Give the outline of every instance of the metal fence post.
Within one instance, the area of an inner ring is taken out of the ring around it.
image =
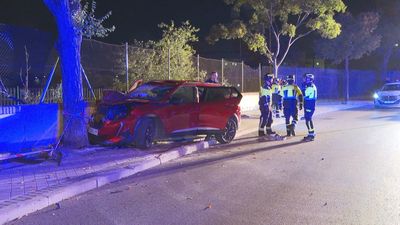
[[[95,94],[91,85],[86,74],[84,69],[82,65],[81,66],[81,71],[83,74],[88,86],[91,93],[95,101],[96,99],[97,101]]]
[[[16,88],[17,89],[16,94],[17,99],[21,99],[20,90],[18,85]],[[17,105],[20,105],[20,102],[17,102]]]
[[[128,93],[129,87],[129,55],[128,42],[126,42],[125,45],[125,53],[126,69],[126,90]]]
[[[200,81],[200,57],[198,53],[197,56],[197,80]]]
[[[259,74],[259,87],[261,87],[261,83],[262,71],[262,66],[260,62],[259,64],[259,69],[258,67],[259,72],[258,70]]]
[[[57,66],[59,61],[59,57],[57,57],[56,61],[50,73],[46,83],[45,89],[44,89],[40,98],[39,103],[43,103],[45,99],[45,97],[49,87],[52,80]]]
[[[168,47],[168,79],[169,81],[171,76],[170,63],[170,47]]]
[[[241,92],[244,92],[244,61],[242,61],[241,64]]]
[[[224,60],[222,57],[221,62],[221,83],[223,83],[224,77]]]

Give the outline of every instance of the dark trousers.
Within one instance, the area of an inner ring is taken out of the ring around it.
[[[272,108],[275,114],[276,112],[276,115],[279,115],[279,112],[281,108],[282,103],[281,96],[277,94],[272,94]]]
[[[290,125],[291,124],[296,125],[298,121],[298,115],[297,100],[293,99],[288,99],[290,100],[284,100],[283,103],[283,110],[286,122],[286,125]],[[292,122],[291,120],[292,118]]]
[[[268,134],[271,132],[272,132],[271,126],[273,121],[272,118],[272,113],[270,109],[269,108],[265,108],[260,110],[261,112],[260,120],[259,125],[259,132],[265,132],[265,127]]]
[[[309,135],[313,135],[315,134],[313,121],[312,118],[315,111],[315,105],[316,101],[314,100],[305,100],[304,103],[304,113],[305,117],[306,125],[307,126]]]

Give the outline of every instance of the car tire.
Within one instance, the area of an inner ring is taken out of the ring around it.
[[[88,138],[90,146],[91,145],[96,145],[101,143],[101,139],[100,141],[98,137],[91,134],[88,134]]]
[[[140,120],[135,132],[137,132],[135,140],[136,147],[140,148],[141,149],[148,149],[152,147],[155,139],[156,130],[155,121],[150,118],[145,118],[141,120]]]
[[[237,128],[237,124],[234,118],[230,118],[227,123],[222,133],[220,133],[214,136],[219,143],[224,144],[230,143],[234,138],[236,134]]]

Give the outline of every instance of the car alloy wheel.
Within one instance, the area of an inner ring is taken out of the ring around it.
[[[150,123],[149,126],[146,128],[144,137],[145,139],[145,144],[146,148],[150,148],[152,146],[154,138],[154,129],[152,125]]]
[[[139,126],[134,130],[137,132],[135,142],[136,142],[136,146],[141,149],[148,149],[152,147],[155,137],[155,125],[154,121],[150,118],[144,118],[139,121]]]
[[[236,134],[237,127],[236,123],[233,118],[230,118],[227,123],[226,126],[221,134],[216,135],[216,138],[218,142],[223,144],[230,143],[234,138]]]

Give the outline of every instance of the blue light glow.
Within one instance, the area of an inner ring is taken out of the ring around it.
[[[379,97],[380,96],[376,93],[374,93],[373,97],[374,99],[378,99]]]

